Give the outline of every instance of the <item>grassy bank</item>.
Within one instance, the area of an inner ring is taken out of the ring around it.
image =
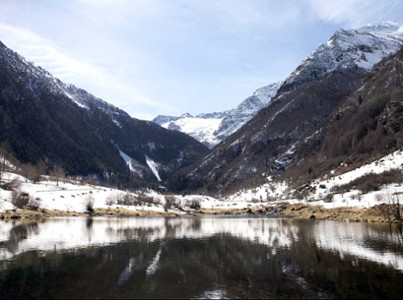
[[[313,206],[301,204],[289,204],[283,203],[276,206],[270,206],[259,208],[231,209],[207,209],[180,211],[170,211],[166,212],[147,210],[139,210],[135,211],[122,208],[106,208],[94,209],[94,211],[86,213],[41,209],[36,210],[18,209],[6,211],[0,214],[0,219],[8,220],[25,219],[38,219],[54,217],[66,217],[89,216],[95,217],[100,216],[137,216],[141,217],[154,216],[206,216],[213,215],[217,216],[222,215],[255,215],[282,216],[303,219],[332,220],[338,221],[361,222],[374,222],[383,223],[400,221],[396,217],[396,207],[384,204],[368,208],[346,207],[327,209],[320,206]],[[403,215],[403,211],[400,207],[400,215]]]
[[[376,222],[380,223],[393,222],[399,222],[398,216],[396,217],[397,207],[395,206],[384,204],[374,206],[369,208],[345,207],[326,209],[320,206],[312,206],[300,204],[289,204],[283,206],[281,212],[282,215],[296,218],[310,219],[343,221],[356,222]],[[402,215],[403,211],[400,207],[400,215]]]

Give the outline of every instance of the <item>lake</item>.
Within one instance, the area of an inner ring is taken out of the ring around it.
[[[207,298],[401,298],[403,294],[403,246],[401,228],[396,225],[357,223],[244,216],[240,217],[140,217],[54,218],[39,222],[0,222],[0,298]]]

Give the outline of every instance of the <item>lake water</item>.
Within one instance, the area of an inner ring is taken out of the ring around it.
[[[247,217],[119,218],[106,218],[62,218],[30,223],[12,222],[0,222],[0,298],[44,297],[51,298],[334,298],[401,298],[403,294],[403,246],[400,227],[381,224],[350,223],[310,220],[297,220],[282,218]]]

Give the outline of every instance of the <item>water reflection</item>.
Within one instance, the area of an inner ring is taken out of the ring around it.
[[[119,285],[123,285],[132,275],[134,271],[142,270],[142,269],[146,268],[146,261],[144,260],[144,256],[141,252],[140,254],[134,257],[130,258],[128,263],[127,265],[120,275],[117,281]]]
[[[403,271],[403,255],[398,250],[402,248],[398,232],[394,234],[385,230],[385,226],[374,225],[370,226],[364,223],[337,223],[336,227],[334,222],[325,222],[318,222],[313,228],[312,234],[315,236],[315,242],[319,248],[330,250],[336,253],[343,259],[345,255],[349,255],[354,256],[378,263],[393,267],[398,270]]]
[[[170,218],[157,217],[153,218],[70,218],[51,219],[45,222],[24,224],[12,223],[2,223],[2,229],[0,233],[0,242],[7,241],[6,245],[10,244],[14,247],[6,247],[0,246],[0,256],[2,260],[32,249],[44,251],[62,250],[115,243],[127,240],[150,241],[165,239],[200,239],[209,237],[219,234],[227,234],[245,240],[260,244],[268,245],[275,249],[282,247],[290,247],[293,242],[298,239],[299,227],[294,225],[292,221],[288,219],[244,218]]]
[[[2,241],[2,246],[4,246],[5,250],[9,252],[10,253],[15,253],[18,251],[19,245],[20,242],[28,238],[28,236],[34,236],[38,234],[39,232],[38,224],[35,221],[34,223],[22,224],[18,224],[14,226],[11,227],[9,231],[9,239]]]
[[[232,217],[178,218],[69,218],[51,219],[41,223],[0,222],[0,298],[14,297],[113,298],[155,297],[159,298],[182,297],[186,298],[281,297],[347,297],[394,297],[402,294],[403,288],[400,283],[403,278],[403,249],[399,234],[385,225],[373,225],[361,223],[342,223],[326,221],[309,221],[275,218],[236,218]]]

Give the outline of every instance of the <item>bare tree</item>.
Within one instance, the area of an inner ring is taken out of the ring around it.
[[[95,212],[94,211],[94,208],[93,208],[95,200],[92,195],[88,195],[84,200],[83,204],[84,204],[86,212],[91,213]]]
[[[174,206],[176,202],[175,196],[171,195],[166,195],[165,198],[165,202],[163,206],[163,207],[165,211],[166,212]]]
[[[392,195],[388,189],[386,195],[377,195],[376,198],[379,202],[381,200],[385,201],[385,204],[383,208],[383,214],[387,217],[389,224],[393,219],[398,222],[402,222],[402,216],[400,206],[400,200],[398,192]]]
[[[2,175],[5,171],[5,167],[6,165],[5,160],[5,156],[4,154],[0,154],[0,181],[2,176]]]
[[[392,194],[392,200],[393,210],[394,216],[397,222],[402,222],[402,216],[400,210],[400,198],[398,193],[396,191],[394,194],[395,197],[394,198]]]
[[[45,174],[46,172],[46,164],[42,161],[41,161],[35,165],[29,163],[27,164],[22,165],[21,168],[23,176],[33,181],[33,182],[37,182],[41,180],[41,176]]]
[[[0,180],[2,176],[2,175],[6,170],[7,164],[6,166],[6,162],[7,150],[6,152],[4,142],[0,144]]]
[[[21,174],[26,178],[26,182],[28,179],[31,180],[36,181],[36,173],[35,166],[30,163],[25,164],[21,165]]]
[[[55,177],[56,181],[56,186],[60,185],[59,184],[59,181],[65,176],[65,172],[63,168],[59,166],[56,166],[52,171],[50,174],[51,176]]]

